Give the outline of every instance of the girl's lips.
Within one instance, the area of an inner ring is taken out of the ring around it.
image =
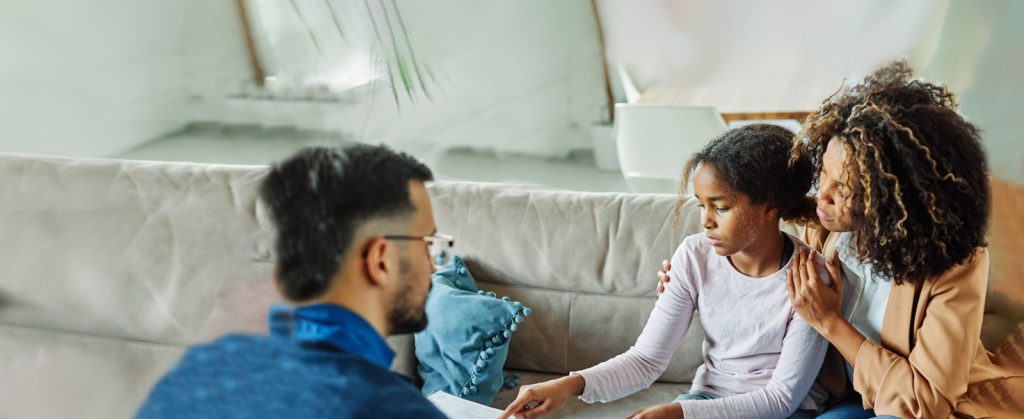
[[[819,218],[823,221],[830,222],[834,221],[834,218],[828,216],[821,208],[817,208],[816,211]]]
[[[711,236],[707,236],[706,238],[709,244],[714,247],[720,246],[723,242],[719,239]]]

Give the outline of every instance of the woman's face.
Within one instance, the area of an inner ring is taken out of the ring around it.
[[[696,168],[693,179],[694,193],[701,210],[701,224],[704,229],[708,243],[713,246],[717,254],[724,256],[731,256],[748,248],[768,228],[778,231],[777,211],[769,208],[766,204],[752,205],[746,195],[734,190],[727,185],[719,181],[713,167],[701,162]]]
[[[823,227],[830,231],[837,232],[852,231],[853,224],[850,206],[850,190],[847,183],[849,173],[845,160],[845,149],[838,140],[832,139],[828,144],[822,162],[822,170],[819,175],[819,185],[817,193],[817,214]]]

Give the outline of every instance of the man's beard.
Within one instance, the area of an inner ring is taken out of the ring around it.
[[[390,334],[394,335],[420,332],[426,328],[427,318],[425,310],[425,301],[418,301],[413,290],[413,283],[423,280],[419,278],[412,278],[411,265],[407,258],[400,258],[399,265],[399,276],[403,286],[393,295],[388,318]]]

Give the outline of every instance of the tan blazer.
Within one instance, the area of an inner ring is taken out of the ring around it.
[[[856,356],[852,387],[862,396],[865,408],[873,408],[876,414],[909,418],[984,417],[1003,418],[1024,417],[1024,366],[1020,357],[1020,347],[995,357],[984,348],[980,338],[988,280],[989,256],[986,248],[979,248],[972,259],[950,269],[940,276],[917,284],[892,285],[883,322],[880,345],[866,339]],[[846,373],[837,351],[831,347],[819,382],[834,395],[842,389]],[[824,230],[808,229],[803,236],[809,245],[831,259],[835,252],[835,243],[838,235]]]

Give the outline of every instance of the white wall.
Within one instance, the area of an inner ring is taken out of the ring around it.
[[[599,0],[607,32],[610,62],[625,64],[644,93],[644,101],[714,106],[724,112],[811,110],[839,87],[841,81],[855,82],[876,67],[896,58],[907,58],[925,79],[947,85],[960,96],[960,112],[980,127],[993,174],[1024,185],[1024,47],[1024,0],[941,0],[826,2],[811,0],[786,0],[774,2],[723,2],[711,0],[677,0],[658,2],[634,2]]]
[[[462,147],[547,156],[563,156],[571,150],[590,147],[590,124],[601,118],[605,104],[598,39],[589,0],[439,0],[429,1],[399,0],[399,6],[419,61],[436,75],[436,82],[428,82],[434,99],[419,97],[411,103],[402,92],[401,111],[396,106],[390,89],[385,85],[353,96],[348,104],[328,105],[311,103],[223,100],[211,96],[195,103],[193,119],[274,125],[288,125],[342,132],[352,139],[375,143],[383,142],[419,152]],[[311,61],[317,59],[302,33],[283,32],[274,34],[295,43],[283,47],[288,51],[265,55],[268,70],[279,69],[285,74],[297,67],[290,60],[303,60],[303,48]],[[356,7],[354,18],[366,19]],[[320,41],[326,45],[333,41],[326,35]]]
[[[984,17],[991,17],[991,30],[980,49],[972,52],[976,57],[974,69],[964,80],[964,86],[960,91],[960,108],[962,113],[983,130],[984,145],[988,155],[990,167],[995,176],[1024,185],[1024,48],[1020,45],[1024,36],[1024,2],[1013,0],[986,0],[982,3],[994,5],[993,11]],[[961,59],[971,55],[960,54]]]
[[[0,76],[0,151],[6,151],[85,156],[109,156],[180,128],[188,121],[184,107],[189,96],[207,89],[219,80],[235,80],[245,76],[247,70],[238,17],[232,0],[115,0],[93,1],[59,0],[44,1],[8,0],[0,3]]]
[[[643,101],[717,107],[721,112],[776,112],[812,110],[840,87],[844,79],[851,82],[861,79],[877,66],[905,56],[915,65],[926,62],[935,46],[936,35],[941,29],[950,0],[908,0],[896,2],[884,0],[832,1],[800,0],[781,0],[769,2],[750,2],[703,0],[681,0],[638,2],[599,0],[608,39],[608,55],[611,62],[625,67],[643,95]]]

